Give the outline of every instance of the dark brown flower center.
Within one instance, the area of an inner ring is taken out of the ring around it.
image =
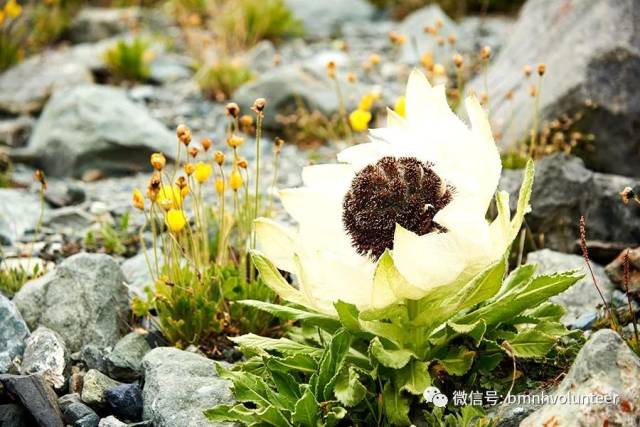
[[[452,187],[448,187],[444,182],[432,169],[432,165],[409,157],[396,158],[392,157],[384,157],[375,164],[366,167],[356,174],[343,201],[343,223],[355,249],[359,254],[378,259],[386,249],[392,249],[396,223],[419,235],[435,232],[445,231],[445,229],[433,221],[434,215],[452,200]]]

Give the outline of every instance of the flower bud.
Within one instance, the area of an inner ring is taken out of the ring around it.
[[[254,102],[252,108],[252,109],[257,115],[261,114],[266,106],[266,100],[263,98],[257,98]]]
[[[191,163],[186,163],[183,168],[185,173],[187,176],[191,176],[195,170],[195,166]]]
[[[177,126],[176,132],[177,136],[180,142],[186,146],[190,145],[191,139],[191,131],[186,125],[182,124],[181,124]]]
[[[483,60],[488,60],[491,56],[491,49],[489,46],[485,46],[481,48],[480,53],[480,58]]]
[[[213,144],[213,141],[209,138],[206,137],[201,140],[201,145],[203,149],[205,152],[209,150]]]
[[[542,63],[539,63],[537,67],[537,71],[539,75],[539,76],[543,76],[545,74],[546,70],[546,64]]]
[[[215,179],[215,189],[218,195],[222,195],[224,193],[225,189],[225,184],[223,179],[219,177]]]
[[[232,190],[235,191],[239,190],[242,187],[243,183],[243,179],[241,174],[238,169],[233,169],[230,175],[229,179],[229,183]]]
[[[133,190],[132,199],[132,204],[135,208],[140,210],[144,210],[145,206],[144,205],[144,199],[141,191],[137,188]]]
[[[189,150],[189,155],[193,158],[197,157],[197,156],[199,152],[198,148],[194,146],[192,146]]]
[[[220,151],[216,151],[214,154],[214,159],[217,164],[221,166],[223,165],[225,158],[225,157],[224,153]]]
[[[233,102],[229,102],[225,107],[226,114],[235,118],[238,117],[239,113],[240,113],[240,109],[237,103]]]
[[[243,138],[235,135],[231,135],[227,140],[227,144],[232,148],[236,148],[243,144],[244,140]]]
[[[240,124],[243,129],[250,129],[250,128],[253,124],[253,117],[249,115],[244,115],[240,117]]]
[[[456,68],[461,68],[463,64],[463,59],[462,55],[458,54],[454,54],[453,58],[453,62]]]
[[[153,168],[159,171],[160,171],[164,168],[166,164],[166,160],[165,156],[161,153],[153,153],[150,158],[150,162]]]
[[[40,183],[42,188],[45,189],[47,188],[47,184],[44,172],[42,170],[38,169],[35,173],[34,175],[36,180]]]

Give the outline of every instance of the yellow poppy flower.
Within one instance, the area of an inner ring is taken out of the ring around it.
[[[185,226],[187,222],[186,217],[184,213],[181,209],[170,209],[166,215],[166,223],[168,227],[171,232],[176,233],[180,232]]]
[[[239,190],[242,187],[243,183],[243,179],[241,173],[236,169],[234,169],[231,173],[229,179],[229,183],[232,190],[235,191]]]
[[[371,113],[369,111],[357,109],[352,112],[349,116],[349,121],[351,126],[353,130],[357,132],[361,132],[366,131],[368,127],[368,123],[369,123],[372,117]]]
[[[405,109],[406,101],[405,96],[399,96],[396,100],[394,107],[395,112],[402,117],[405,117]]]
[[[161,207],[166,210],[173,209],[177,209],[181,207],[182,203],[182,197],[180,188],[177,186],[162,185],[158,193],[156,200]]]
[[[14,0],[9,0],[6,4],[4,8],[4,12],[8,17],[13,18],[20,16],[23,7]]]
[[[145,206],[144,205],[144,198],[142,193],[140,189],[137,188],[133,190],[132,199],[132,203],[134,207],[140,210],[144,210]]]
[[[221,195],[224,193],[225,189],[225,184],[223,179],[221,178],[216,178],[215,183],[215,187],[217,194]]]
[[[196,179],[199,183],[203,183],[208,180],[212,172],[212,165],[204,162],[200,162],[196,164],[195,169],[194,175]]]

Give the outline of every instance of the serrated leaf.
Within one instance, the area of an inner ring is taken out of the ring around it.
[[[447,322],[447,326],[456,333],[462,335],[466,335],[472,338],[477,345],[481,342],[487,329],[485,321],[481,319],[476,322],[471,324],[463,324],[452,322]]]
[[[527,162],[523,175],[523,179],[518,198],[516,212],[511,222],[511,233],[509,241],[513,241],[519,232],[525,215],[530,210],[530,201],[534,178],[535,172],[534,163],[530,158]]]
[[[204,411],[204,415],[209,421],[220,422],[241,422],[247,425],[254,425],[260,422],[266,425],[270,425],[276,427],[291,427],[291,423],[289,423],[282,413],[272,406],[255,409],[248,408],[241,404],[231,405],[233,404],[223,404]]]
[[[264,350],[268,350],[277,351],[284,354],[291,354],[295,355],[300,353],[318,357],[322,354],[322,350],[284,338],[280,338],[278,339],[263,337],[253,334],[248,334],[237,337],[229,337],[230,340],[242,347],[254,348]]]
[[[546,322],[541,322],[537,325],[536,325],[534,329],[552,337],[558,337],[566,335],[570,333],[570,332],[564,325],[559,322],[550,322],[544,321]]]
[[[534,329],[530,329],[519,333],[512,339],[508,341],[514,355],[521,358],[540,358],[545,356],[549,351],[555,342],[555,339],[544,333]]]
[[[428,370],[429,364],[424,362],[413,359],[401,369],[395,371],[395,386],[401,391],[406,391],[414,395],[422,395],[425,389],[431,385],[431,378]]]
[[[334,305],[338,314],[341,323],[343,327],[352,332],[360,332],[362,331],[358,317],[359,313],[355,305],[344,302],[339,300]]]
[[[319,404],[310,388],[306,388],[301,398],[296,403],[292,414],[291,419],[296,425],[300,425],[304,427],[315,427],[319,417],[319,411],[320,409]]]
[[[277,363],[271,358],[265,358],[265,365],[268,369],[278,394],[288,401],[288,402],[292,407],[301,396],[300,391],[299,384],[293,376],[287,372],[283,371]]]
[[[500,290],[492,300],[492,301],[497,299],[508,292],[519,287],[525,286],[532,279],[535,272],[537,268],[537,264],[526,264],[518,267],[509,274],[501,286]]]
[[[325,427],[333,427],[337,425],[347,414],[347,410],[342,407],[334,407],[327,413],[325,423]]]
[[[318,365],[315,359],[307,354],[299,353],[280,358],[278,357],[273,357],[269,359],[269,364],[272,369],[278,369],[284,372],[288,372],[292,370],[307,374],[310,374],[316,371]]]
[[[470,350],[463,346],[456,348],[452,348],[444,349],[447,352],[437,358],[450,375],[461,376],[465,374],[470,369],[476,354],[475,352]]]
[[[369,349],[370,353],[381,365],[394,369],[400,369],[406,365],[412,357],[416,357],[415,354],[408,350],[404,349],[385,349],[383,345],[378,337],[375,337],[371,342]]]
[[[342,365],[350,349],[351,337],[346,329],[340,329],[332,338],[330,343],[324,352],[320,362],[317,374],[310,383],[311,389],[317,398],[321,400],[329,400],[333,393],[333,383],[338,374],[342,370]]]
[[[255,308],[259,310],[267,312],[280,319],[285,320],[294,320],[309,323],[334,332],[340,325],[339,321],[326,315],[310,311],[302,310],[289,306],[254,300],[241,300],[236,303]]]
[[[384,387],[383,392],[383,402],[385,414],[388,420],[391,425],[405,426],[411,424],[408,414],[409,414],[409,400],[405,397],[402,394],[391,382],[387,382]]]
[[[356,369],[350,367],[347,369],[343,369],[336,379],[334,386],[334,393],[337,400],[344,405],[348,407],[356,406],[366,395],[366,389],[359,380],[359,376]]]
[[[534,317],[540,321],[544,321],[555,322],[559,321],[564,315],[566,311],[563,306],[555,303],[550,302],[546,302],[532,309],[526,310],[523,313],[524,315]]]
[[[233,393],[236,400],[242,402],[251,402],[266,407],[271,405],[269,399],[271,394],[269,388],[262,378],[253,374],[247,372],[228,369],[217,362],[216,371],[220,377],[231,381],[233,385]]]

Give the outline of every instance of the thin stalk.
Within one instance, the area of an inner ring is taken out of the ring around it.
[[[259,214],[259,191],[260,169],[260,144],[262,121],[262,113],[258,113],[256,120],[256,165],[255,172],[254,211],[253,220],[255,221]],[[255,250],[256,240],[255,232],[252,232],[252,237],[251,248]]]
[[[633,327],[636,344],[636,348],[640,348],[640,341],[637,326],[637,322],[634,310],[633,310],[631,302],[631,298],[629,290],[630,266],[629,253],[629,249],[625,250],[624,263],[624,278],[623,283],[625,288],[625,292],[627,297],[628,306]]]

